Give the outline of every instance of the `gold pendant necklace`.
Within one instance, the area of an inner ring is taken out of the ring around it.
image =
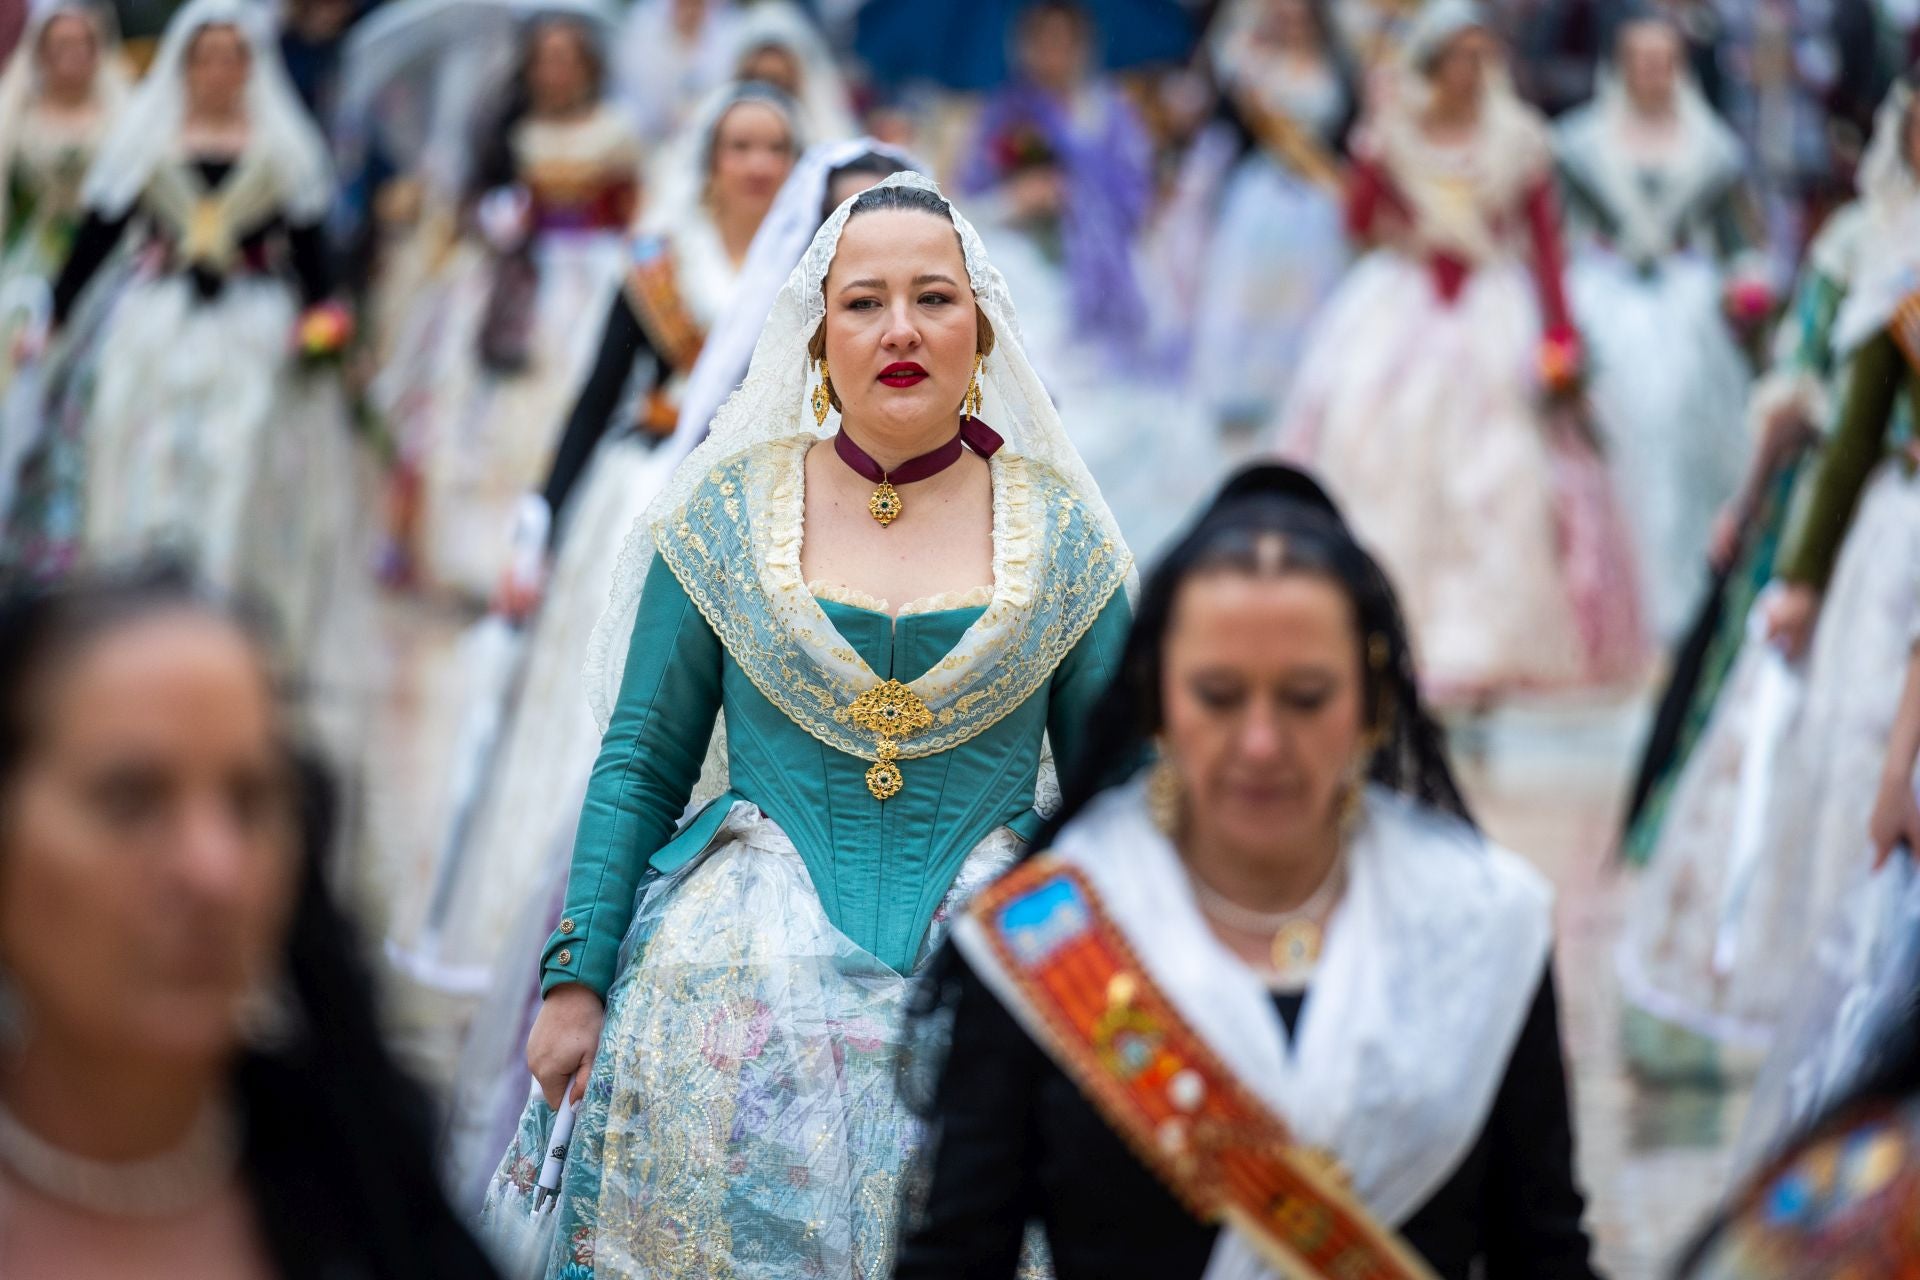
[[[1344,859],[1337,862],[1315,892],[1295,909],[1281,912],[1263,912],[1243,907],[1203,882],[1189,868],[1189,875],[1198,905],[1207,918],[1238,933],[1269,937],[1268,954],[1275,975],[1284,981],[1298,982],[1310,977],[1322,954],[1324,939],[1323,921],[1344,883]]]
[[[893,485],[883,480],[873,491],[868,504],[868,509],[873,519],[884,528],[898,519],[904,509],[900,495]]]

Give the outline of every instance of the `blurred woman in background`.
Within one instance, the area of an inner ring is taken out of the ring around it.
[[[538,13],[525,32],[521,63],[508,100],[481,143],[468,209],[473,237],[449,269],[459,276],[421,303],[434,311],[423,353],[395,355],[400,364],[380,397],[397,415],[408,467],[419,471],[421,509],[405,516],[398,534],[418,559],[410,566],[425,585],[481,602],[489,597],[508,561],[517,502],[549,465],[570,404],[593,360],[598,331],[581,317],[603,316],[626,268],[627,233],[638,206],[641,157],[637,138],[603,83],[603,28],[576,5]]]
[[[94,156],[126,94],[127,79],[119,58],[117,31],[110,9],[89,0],[51,0],[34,6],[28,27],[0,77],[0,407],[0,528],[4,528],[15,493],[16,473],[24,450],[31,446],[40,421],[31,391],[22,407],[12,395],[18,337],[44,319],[51,307],[50,279],[64,261],[85,212],[80,188]]]
[[[240,621],[173,572],[90,579],[0,598],[0,1272],[13,1280],[81,1280],[161,1275],[231,1278],[491,1277],[490,1267],[444,1203],[428,1153],[429,1100],[399,1073],[383,1048],[369,985],[349,929],[323,887],[334,808],[325,777],[292,754],[267,656]]]
[[[355,519],[348,419],[331,361],[345,344],[351,326],[336,302],[323,225],[334,191],[326,144],[285,79],[266,14],[248,0],[192,0],[171,22],[154,65],[104,143],[83,187],[87,215],[54,287],[52,324],[62,350],[89,368],[73,378],[72,394],[48,403],[43,462],[56,485],[71,475],[83,498],[83,552],[94,559],[171,547],[224,590],[244,583],[268,597],[302,659],[322,646],[320,632],[339,610],[343,549]],[[82,303],[124,240],[141,250],[132,276],[111,299],[97,337],[72,326]],[[56,519],[47,527],[15,529],[30,541],[29,562],[55,571],[71,557],[70,531]]]
[[[1580,375],[1580,343],[1567,305],[1550,139],[1544,120],[1513,95],[1487,15],[1469,0],[1431,0],[1411,32],[1398,78],[1359,135],[1349,229],[1374,245],[1351,269],[1314,330],[1273,442],[1282,455],[1306,461],[1344,501],[1359,537],[1379,554],[1401,589],[1430,698],[1476,708],[1517,692],[1600,683],[1629,674],[1642,653],[1628,546],[1611,513],[1604,472],[1570,421]]]
[[[1231,124],[1244,140],[1244,151],[1225,176],[1205,252],[1188,375],[1195,394],[1212,407],[1214,421],[1224,429],[1245,436],[1268,424],[1280,408],[1293,379],[1311,322],[1346,266],[1347,252],[1341,205],[1343,136],[1355,106],[1346,64],[1321,7],[1312,0],[1240,0],[1224,8],[1210,39],[1212,60]]]
[[[1717,118],[1685,69],[1683,37],[1669,21],[1649,16],[1624,24],[1595,102],[1568,115],[1556,128],[1556,150],[1577,244],[1569,280],[1573,304],[1595,373],[1589,389],[1611,474],[1634,538],[1645,616],[1659,641],[1677,639],[1707,582],[1709,534],[1713,518],[1736,489],[1748,443],[1742,413],[1751,372],[1735,339],[1768,317],[1774,303],[1763,257],[1748,248],[1759,230],[1744,201],[1745,152],[1731,130]]]

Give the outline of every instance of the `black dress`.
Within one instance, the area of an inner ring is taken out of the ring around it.
[[[334,278],[322,222],[294,222],[277,216],[245,229],[238,240],[239,259],[234,270],[271,270],[278,241],[284,243],[285,266],[297,285],[303,306],[312,306],[326,299],[333,290]],[[65,323],[85,290],[141,214],[138,203],[117,217],[90,210],[75,235],[74,242],[52,289],[52,316],[56,327]],[[189,263],[184,268],[202,302],[218,298],[227,279],[203,264]],[[229,159],[197,159],[192,164],[210,191],[218,191],[236,171],[236,162]]]
[[[1025,1224],[1036,1220],[1044,1226],[1058,1280],[1188,1280],[1204,1274],[1218,1230],[1190,1215],[956,954],[958,990],[950,1058],[936,1092],[918,1202],[907,1207],[895,1280],[999,1280],[1014,1277]],[[1400,1230],[1405,1239],[1444,1280],[1588,1280],[1595,1276],[1581,1219],[1584,1204],[1573,1178],[1573,1141],[1551,973],[1543,977],[1484,1129],[1451,1177]],[[1280,997],[1279,1013],[1290,1033],[1301,1009],[1301,997]]]

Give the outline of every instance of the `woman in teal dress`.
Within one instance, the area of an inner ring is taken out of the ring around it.
[[[901,1172],[920,1135],[893,1089],[908,977],[940,941],[954,906],[1008,865],[1038,824],[1053,752],[1070,759],[1082,713],[1111,678],[1126,634],[1131,556],[1022,350],[1007,288],[970,227],[924,177],[901,173],[844,205],[826,223],[776,301],[745,381],[632,537],[589,660],[589,690],[608,727],[579,828],[564,912],[542,958],[545,996],[527,1051],[539,1090],[488,1194],[489,1229],[509,1236],[525,1224],[555,1105],[569,1088],[581,1101],[544,1272],[550,1276],[880,1277],[890,1272]]]

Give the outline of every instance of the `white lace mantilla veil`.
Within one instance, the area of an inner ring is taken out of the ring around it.
[[[141,195],[158,166],[178,156],[179,134],[185,113],[184,59],[194,36],[208,26],[233,26],[251,53],[246,94],[250,151],[265,156],[277,175],[283,211],[296,222],[319,221],[329,210],[334,188],[326,143],[288,81],[280,56],[272,14],[260,0],[191,0],[169,22],[152,66],[126,104],[88,174],[82,193],[89,208],[111,219],[124,215]]]
[[[341,85],[332,128],[342,172],[354,173],[364,164],[374,136],[400,172],[422,176],[431,197],[446,208],[462,199],[474,159],[473,129],[484,102],[510,78],[528,24],[547,17],[578,21],[605,51],[613,43],[613,13],[599,0],[389,0],[375,8],[349,32],[343,52]],[[611,84],[602,84],[602,99],[611,95]]]
[[[807,433],[827,439],[840,428],[837,411],[816,428],[808,403],[812,385],[806,345],[825,317],[824,283],[854,201],[849,199],[822,225],[776,298],[755,348],[746,379],[718,411],[707,439],[687,456],[628,536],[617,565],[611,597],[589,644],[584,680],[594,713],[604,731],[616,703],[642,587],[654,557],[654,529],[686,504],[716,465],[757,446]],[[1116,548],[1126,545],[1112,514],[1065,431],[1056,408],[1027,357],[1006,281],[990,263],[976,229],[949,203],[972,289],[996,336],[982,375],[984,402],[980,417],[1003,436],[1008,450],[1053,470],[1085,505],[1089,519]],[[937,182],[909,171],[885,178],[878,187],[908,187],[940,194]]]
[[[656,451],[669,473],[707,437],[714,415],[738,385],[766,323],[775,298],[819,229],[820,212],[833,172],[868,153],[884,156],[902,171],[926,172],[926,166],[904,151],[869,137],[817,145],[806,151],[779,192],[752,241],[727,310],[710,331],[682,392],[676,430]]]
[[[30,7],[27,24],[0,78],[0,238],[4,237],[9,215],[11,183],[5,179],[38,89],[38,44],[49,22],[59,15],[78,15],[93,27],[100,57],[93,85],[94,102],[109,121],[115,119],[128,91],[128,75],[120,55],[118,25],[112,10],[103,0],[39,0]]]

